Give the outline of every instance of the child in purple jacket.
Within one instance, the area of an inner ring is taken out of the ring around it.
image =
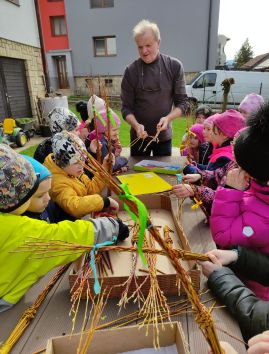
[[[269,104],[265,104],[248,122],[248,127],[241,131],[234,145],[234,153],[236,161],[239,167],[233,169],[228,172],[225,186],[217,188],[212,208],[211,224],[210,224],[213,237],[218,246],[222,248],[226,248],[236,245],[252,248],[265,253],[269,253],[269,167],[268,163],[269,157]],[[256,283],[248,283],[257,296],[265,300],[269,300],[269,288],[262,287]]]

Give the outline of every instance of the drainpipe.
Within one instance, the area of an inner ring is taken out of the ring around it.
[[[208,24],[208,28],[207,45],[206,62],[206,70],[210,69],[209,68],[209,63],[210,51],[211,27],[212,11],[212,0],[209,0],[209,9]]]
[[[36,13],[37,22],[39,35],[40,40],[42,64],[45,78],[45,83],[46,93],[48,93],[49,92],[50,84],[49,76],[47,70],[46,56],[45,52],[44,45],[42,30],[40,14],[39,7],[39,0],[34,0]]]

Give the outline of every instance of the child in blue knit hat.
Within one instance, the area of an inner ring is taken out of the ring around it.
[[[51,188],[51,172],[43,165],[33,158],[25,155],[21,155],[31,164],[34,169],[35,173],[39,175],[39,185],[37,191],[33,195],[29,206],[27,210],[23,215],[30,217],[35,219],[44,220],[49,223],[56,223],[60,221],[67,220],[75,220],[71,216],[66,213],[55,203],[50,199],[49,192]]]

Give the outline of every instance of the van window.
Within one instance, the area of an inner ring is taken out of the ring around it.
[[[215,73],[207,73],[203,75],[194,83],[193,88],[198,88],[211,87],[215,86],[217,74]]]
[[[191,85],[199,76],[200,78],[201,72],[198,73],[196,73],[195,76],[188,79],[186,79],[186,85]]]

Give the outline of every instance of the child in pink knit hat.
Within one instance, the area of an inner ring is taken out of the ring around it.
[[[189,159],[198,163],[199,161],[199,149],[201,144],[204,143],[203,129],[203,125],[201,124],[195,124],[188,130],[187,144],[186,148],[182,151],[182,156],[188,156]]]
[[[122,150],[121,145],[119,139],[119,129],[121,122],[119,117],[114,111],[110,109],[110,136],[112,144],[112,150],[115,156],[115,163],[113,167],[113,171],[127,171],[127,166],[128,160],[124,157],[120,156]],[[96,121],[98,133],[98,139],[102,145],[101,152],[103,160],[108,153],[108,115],[106,110],[102,110],[96,114]],[[90,141],[96,140],[96,131],[94,130],[89,134],[88,139]],[[88,152],[93,153],[92,150]],[[86,141],[86,146],[88,145]]]
[[[239,111],[245,119],[249,119],[252,114],[257,112],[261,107],[264,103],[264,101],[263,97],[255,93],[247,94],[241,102],[238,108]]]

